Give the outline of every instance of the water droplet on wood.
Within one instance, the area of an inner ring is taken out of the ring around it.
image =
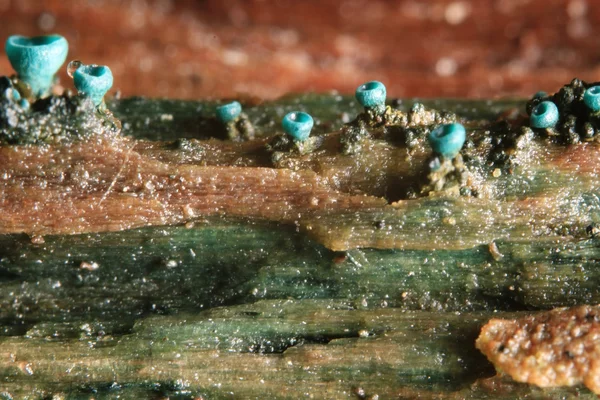
[[[71,60],[67,66],[67,72],[69,76],[69,77],[73,78],[73,75],[76,70],[81,66],[84,64],[81,61],[77,60]]]

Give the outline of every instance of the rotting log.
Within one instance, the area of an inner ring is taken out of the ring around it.
[[[349,155],[342,151],[343,123],[358,110],[345,97],[312,95],[286,98],[274,103],[246,104],[245,111],[260,135],[251,142],[224,141],[222,129],[211,117],[211,103],[131,99],[114,101],[108,106],[122,122],[124,136],[96,136],[41,145],[17,144],[0,146],[0,345],[0,392],[6,397],[143,398],[165,396],[188,398],[353,398],[489,398],[593,396],[586,388],[540,389],[500,379],[473,345],[481,327],[489,318],[522,316],[533,310],[600,302],[596,223],[600,222],[598,143],[566,145],[539,138],[528,140],[509,162],[494,161],[484,138],[497,134],[496,119],[525,108],[525,101],[472,102],[446,101],[425,102],[427,108],[450,111],[469,128],[471,144],[465,149],[465,161],[472,169],[478,196],[419,195],[430,154],[418,131],[414,145],[407,146],[408,131],[373,127],[358,153]],[[286,112],[299,107],[315,115],[320,146],[313,154],[292,155],[275,165],[266,147],[278,130],[277,119]],[[414,102],[393,102],[395,108],[409,113]]]

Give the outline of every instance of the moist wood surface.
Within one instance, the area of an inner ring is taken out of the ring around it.
[[[313,96],[248,107],[249,116],[266,135],[252,142],[234,143],[216,139],[217,131],[189,127],[210,127],[209,104],[165,101],[127,100],[108,104],[128,127],[126,137],[95,137],[50,145],[1,146],[0,327],[0,366],[3,397],[138,398],[168,396],[186,398],[370,398],[492,398],[593,396],[586,388],[542,389],[494,377],[494,368],[475,347],[475,339],[489,318],[524,318],[533,311],[600,301],[597,239],[588,227],[600,218],[597,181],[597,144],[558,145],[538,138],[527,145],[515,171],[494,176],[494,167],[480,169],[489,190],[481,197],[419,196],[415,198],[388,198],[397,177],[419,182],[428,155],[418,147],[408,160],[402,142],[374,129],[361,154],[344,156],[339,147],[339,99]],[[276,131],[262,116],[300,104],[322,112],[315,134],[324,138],[323,150],[304,156],[294,156],[296,169],[275,167],[264,146]],[[435,107],[454,110],[473,133],[513,106],[523,110],[524,102],[479,103],[450,101],[435,103]]]

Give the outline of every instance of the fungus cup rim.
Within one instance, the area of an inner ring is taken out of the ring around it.
[[[357,92],[369,92],[377,90],[385,89],[385,87],[382,82],[376,81],[370,81],[361,85],[357,88]]]
[[[74,74],[78,74],[82,75],[86,79],[105,79],[109,74],[112,78],[112,73],[109,67],[102,65],[81,65],[75,70]]]
[[[588,93],[589,93],[595,96],[599,96],[600,94],[600,85],[595,85],[597,86],[593,86],[587,89]]]
[[[292,112],[286,115],[287,118],[291,121],[297,124],[304,124],[311,123],[313,122],[313,118],[307,113],[299,111],[300,112]]]
[[[553,109],[552,108],[549,104],[551,102],[545,101],[544,101],[535,106],[532,111],[532,114],[537,116],[541,116],[545,114],[549,111]]]
[[[370,81],[359,85],[355,92],[355,96],[358,101],[362,106],[367,108],[381,106],[385,104],[387,93],[385,85],[379,81]]]
[[[32,37],[28,37],[23,35],[13,35],[8,38],[6,42],[6,46],[12,46],[16,48],[30,49],[35,48],[47,47],[52,46],[56,43],[63,40],[66,41],[64,37],[58,34],[52,34],[48,35],[41,35]]]

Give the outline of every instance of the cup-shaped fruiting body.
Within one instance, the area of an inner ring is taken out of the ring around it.
[[[592,112],[596,112],[600,111],[600,86],[592,86],[585,91],[583,100],[586,105]]]
[[[557,106],[553,102],[549,101],[543,101],[534,107],[531,113],[530,119],[530,123],[531,127],[545,129],[554,127],[557,123],[559,119],[559,112]]]
[[[22,98],[19,92],[14,88],[7,88],[4,92],[5,99],[15,102],[19,102]]]
[[[359,86],[356,90],[355,96],[357,100],[363,107],[368,108],[379,108],[385,106],[386,94],[386,89],[383,83],[376,81],[370,81]]]
[[[82,65],[73,72],[74,84],[80,95],[89,97],[93,101],[94,105],[98,106],[102,104],[104,96],[112,86],[113,82],[113,76],[111,71],[108,66],[88,65]]]
[[[240,116],[242,109],[241,104],[237,101],[233,101],[222,105],[216,108],[216,116],[222,123],[226,124],[235,120]]]
[[[466,139],[466,131],[463,125],[458,123],[451,123],[439,126],[431,131],[428,137],[430,145],[435,153],[440,155],[446,159],[453,159],[460,151]]]
[[[5,47],[6,53],[11,64],[20,79],[29,85],[34,96],[39,97],[48,94],[53,82],[54,76],[66,60],[68,49],[68,43],[66,39],[59,35],[51,35],[34,37],[30,38],[18,35],[8,37]]]
[[[283,130],[296,141],[305,141],[309,136],[311,131],[314,124],[314,120],[308,113],[296,111],[297,112],[291,112],[285,115],[282,121]]]
[[[30,108],[30,104],[28,100],[24,98],[21,98],[19,101],[19,103],[20,107],[24,110],[29,110]]]

